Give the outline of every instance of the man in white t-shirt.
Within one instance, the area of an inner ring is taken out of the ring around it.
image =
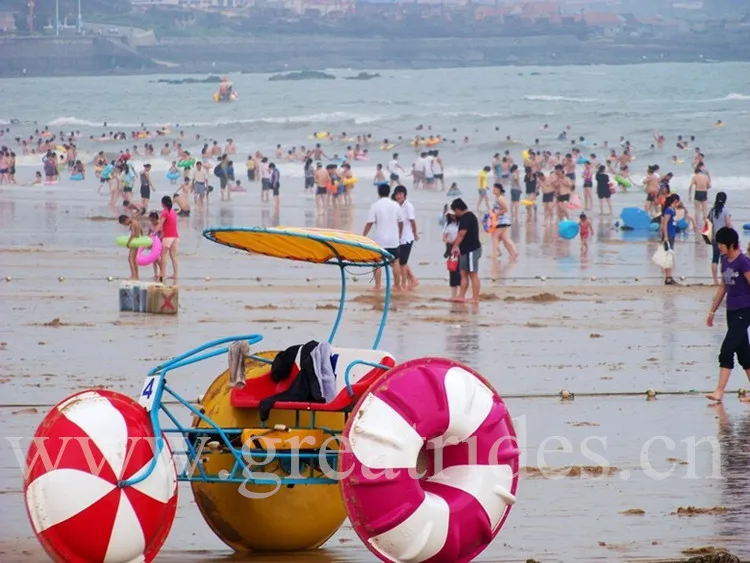
[[[389,198],[390,192],[390,185],[378,185],[379,199],[371,205],[365,227],[362,236],[368,236],[374,224],[375,232],[370,238],[396,258],[392,265],[394,276],[394,289],[399,290],[401,286],[401,269],[398,261],[400,241],[403,230],[402,210],[399,204]],[[382,275],[381,268],[374,270],[375,291],[381,290]]]
[[[403,225],[402,233],[400,238],[399,255],[398,259],[401,272],[401,287],[404,289],[414,289],[419,283],[411,268],[408,264],[413,244],[415,241],[419,240],[416,221],[415,211],[412,204],[407,198],[407,189],[403,186],[399,185],[394,189],[393,198],[399,205],[401,210]]]
[[[400,174],[398,173],[404,174],[404,170],[401,166],[398,161],[398,153],[394,153],[392,159],[389,163],[387,167],[389,174],[389,178],[391,185],[398,184],[400,179]]]

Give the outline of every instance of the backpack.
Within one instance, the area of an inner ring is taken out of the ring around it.
[[[222,177],[224,176],[224,172],[221,166],[219,165],[214,168],[214,175],[217,177]]]

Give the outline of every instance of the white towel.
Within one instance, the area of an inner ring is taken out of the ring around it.
[[[244,360],[250,353],[250,346],[248,342],[243,340],[239,340],[230,344],[228,348],[228,368],[230,373],[229,382],[229,386],[241,388],[245,387],[245,377]]]
[[[319,383],[322,395],[327,403],[332,401],[336,397],[335,380],[335,375],[331,361],[332,349],[328,342],[322,342],[311,352],[311,356],[316,377]]]

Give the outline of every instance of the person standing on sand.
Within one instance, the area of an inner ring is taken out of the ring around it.
[[[675,194],[671,194],[665,199],[664,210],[661,219],[660,228],[660,232],[663,243],[668,244],[670,249],[674,252],[674,245],[676,233],[676,225],[675,221],[676,213],[676,208],[680,201],[679,195]],[[665,270],[665,285],[678,285],[673,276],[673,268],[669,268]]]
[[[608,207],[608,211],[607,215],[612,215],[613,212],[611,200],[612,190],[610,186],[610,177],[606,172],[606,168],[604,165],[600,165],[595,177],[596,181],[596,187],[597,197],[599,201],[600,214],[604,216],[604,202],[606,201]]]
[[[452,251],[460,254],[459,265],[461,280],[458,298],[452,300],[459,302],[467,302],[466,296],[470,283],[472,291],[472,298],[468,302],[478,303],[481,286],[478,271],[479,260],[482,252],[481,244],[479,238],[479,223],[475,214],[468,210],[468,206],[460,197],[451,202],[451,208],[458,219],[459,230]]]
[[[492,258],[499,258],[501,254],[500,247],[501,242],[509,253],[511,261],[515,261],[518,257],[518,253],[514,243],[511,238],[510,228],[511,226],[511,217],[505,195],[505,190],[501,183],[494,183],[493,190],[494,201],[490,215],[490,219],[494,221],[494,225],[490,224],[490,228],[493,249]]]
[[[317,162],[314,174],[315,194],[316,208],[319,215],[324,213],[327,207],[327,201],[328,185],[330,182],[330,176],[328,170],[323,167],[321,162]]]
[[[203,165],[201,161],[196,162],[196,167],[192,177],[192,190],[197,198],[197,205],[200,211],[203,209],[206,197],[208,185],[208,178],[209,180],[208,172]]]
[[[131,246],[131,242],[136,238],[141,237],[142,231],[139,219],[126,216],[128,215],[120,215],[118,221],[120,224],[129,228],[129,237],[125,246],[129,249],[128,260],[130,271],[130,276],[129,280],[137,281],[139,278],[139,267],[137,263],[137,248]]]
[[[707,209],[708,191],[710,187],[710,177],[702,172],[701,167],[696,167],[689,186],[688,193],[688,201],[693,200],[693,189],[695,189],[694,198],[694,205],[696,221],[702,221],[707,215]],[[697,223],[695,227],[699,230],[702,229],[702,223]]]
[[[399,183],[400,175],[406,174],[404,170],[401,166],[398,161],[399,154],[395,152],[392,156],[392,159],[387,166],[387,169],[389,173],[389,178],[392,186]]]
[[[719,378],[716,389],[705,397],[711,401],[721,402],[733,368],[735,355],[750,380],[750,342],[748,338],[748,330],[750,326],[750,258],[743,254],[739,247],[739,237],[736,231],[729,227],[722,227],[716,234],[715,239],[722,257],[721,264],[722,280],[711,305],[706,322],[708,327],[713,327],[714,318],[716,311],[726,295],[727,331],[719,352]]]
[[[144,164],[143,169],[140,175],[140,193],[142,200],[141,204],[143,209],[147,209],[152,192],[156,191],[151,180],[150,175],[151,165],[147,163],[148,164]]]
[[[378,191],[379,199],[371,205],[368,215],[368,219],[363,231],[363,236],[367,237],[375,224],[376,230],[372,239],[393,256],[395,260],[392,265],[394,276],[394,290],[401,290],[401,269],[399,263],[399,251],[400,241],[403,231],[403,223],[401,207],[394,201],[390,199],[390,185],[378,185]],[[379,291],[381,287],[382,273],[381,268],[375,268],[374,273],[374,291]]]
[[[442,235],[442,239],[446,246],[444,256],[442,256],[446,259],[450,258],[453,252],[453,246],[458,235],[458,221],[453,211],[448,208],[450,207],[446,204],[443,211],[443,217],[444,221]],[[460,285],[461,276],[459,270],[449,270],[449,286],[451,290],[451,300],[455,300],[458,296]]]
[[[414,242],[419,240],[414,207],[411,202],[407,200],[407,190],[404,186],[400,185],[394,189],[392,198],[399,204],[402,214],[403,225],[399,248],[399,264],[402,276],[402,288],[412,290],[420,284],[408,263]]]
[[[280,188],[280,173],[274,162],[269,164],[269,185],[273,195],[274,209],[274,216],[278,217],[280,210],[280,202],[279,198]]]
[[[163,278],[166,272],[166,262],[167,254],[169,255],[173,270],[171,278],[176,286],[178,279],[178,266],[177,255],[179,236],[177,226],[177,215],[172,208],[173,204],[172,199],[168,196],[164,196],[161,201],[162,205],[162,211],[157,229],[162,235],[162,252],[160,260],[161,281],[163,282]]]
[[[719,230],[724,227],[732,228],[731,215],[726,206],[727,195],[723,192],[717,192],[714,205],[708,214],[708,219],[712,225],[712,236],[711,240],[712,246],[712,258],[711,269],[714,286],[719,284],[717,272],[720,259],[720,254],[716,240],[716,235]]]

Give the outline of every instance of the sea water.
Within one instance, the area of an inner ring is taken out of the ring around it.
[[[156,82],[160,76],[0,79],[0,91],[7,102],[0,111],[0,123],[11,128],[0,142],[13,145],[12,137],[27,135],[47,124],[52,132],[80,130],[79,153],[89,162],[100,149],[110,153],[145,141],[89,142],[89,136],[119,130],[129,134],[143,125],[152,131],[163,126],[186,132],[182,145],[195,156],[206,141],[233,138],[239,152],[235,157],[236,172],[243,172],[245,156],[258,150],[272,157],[278,143],[285,149],[321,143],[328,156],[343,155],[352,142],[312,140],[313,132],[328,131],[338,136],[373,135],[368,162],[354,162],[355,175],[370,181],[377,163],[387,164],[393,151],[379,151],[384,138],[397,143],[403,166],[408,169],[415,155],[408,142],[415,135],[441,135],[448,140],[437,146],[445,163],[446,180],[470,179],[473,189],[478,170],[498,151],[510,150],[517,160],[521,151],[538,139],[540,148],[566,153],[571,139],[586,138],[582,153],[595,152],[601,162],[612,147],[620,151],[620,137],[630,141],[638,159],[632,166],[632,177],[642,178],[649,163],[659,163],[663,172],[675,173],[674,188],[687,188],[694,146],[700,147],[713,178],[713,186],[730,192],[750,190],[750,177],[744,156],[750,146],[750,63],[661,63],[657,64],[610,66],[517,67],[380,71],[381,77],[366,81],[344,80],[353,70],[329,70],[338,80],[268,81],[269,74],[228,75],[240,97],[232,104],[213,102],[214,84],[171,85]],[[301,162],[281,162],[282,182],[304,176]],[[663,133],[668,139],[662,151],[651,151],[654,130]],[[166,171],[174,158],[149,157],[155,171]],[[678,150],[675,145],[677,135],[696,136],[688,151]],[[19,156],[18,164],[39,167],[38,155]],[[569,126],[567,143],[557,141],[557,135]],[[151,139],[157,152],[168,139]],[[685,161],[681,164],[670,164],[672,154]],[[720,119],[726,126],[713,127]]]

